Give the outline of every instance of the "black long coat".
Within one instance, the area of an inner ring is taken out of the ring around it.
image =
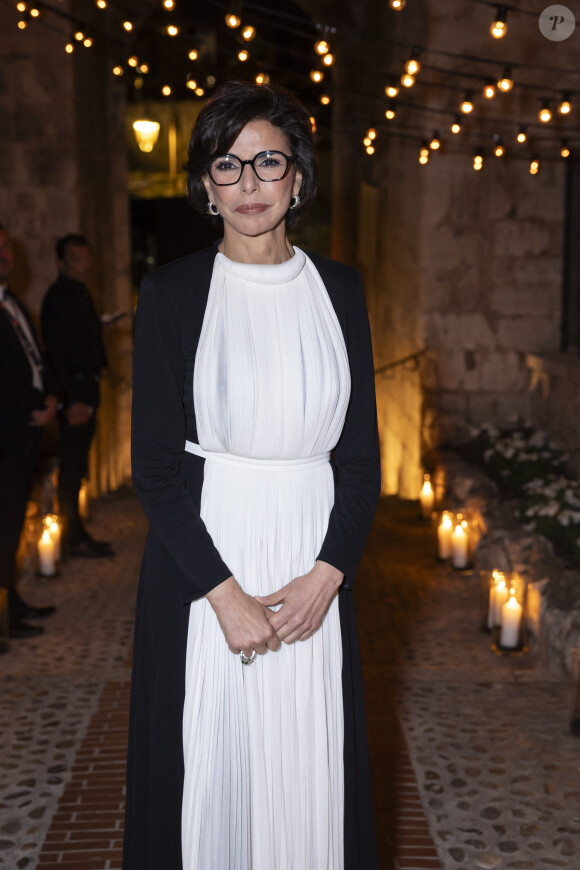
[[[193,370],[217,246],[163,267],[143,282],[136,319],[132,428],[134,485],[150,521],[138,590],[128,762],[124,870],[181,870],[181,810],[183,779],[182,726],[189,605],[231,575],[212,541],[199,514],[204,459],[184,451],[185,440],[198,441],[193,400]],[[377,870],[377,862],[358,644],[352,598],[352,585],[375,510],[380,488],[380,466],[370,334],[360,274],[354,270],[317,255],[310,255],[321,275],[342,328],[350,363],[352,390],[344,428],[331,459],[335,476],[335,501],[319,558],[339,568],[345,576],[339,595],[343,653],[343,690],[345,721],[345,870]]]

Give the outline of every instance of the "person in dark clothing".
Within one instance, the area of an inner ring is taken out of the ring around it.
[[[42,332],[47,354],[59,382],[62,406],[59,416],[59,457],[60,461],[58,490],[59,504],[65,527],[64,542],[66,555],[93,558],[113,556],[110,542],[97,542],[85,528],[79,514],[78,499],[83,477],[87,475],[89,450],[96,428],[96,418],[100,397],[99,379],[106,362],[101,323],[85,283],[89,275],[91,263],[88,242],[82,235],[70,234],[58,240],[56,248],[60,276],[45,294],[41,314]]]
[[[16,556],[25,519],[36,456],[36,449],[41,428],[49,422],[56,412],[57,400],[52,391],[53,385],[41,355],[33,324],[24,306],[8,288],[8,279],[13,265],[12,246],[6,229],[0,224],[0,494],[0,587],[8,592],[9,634],[10,638],[24,638],[38,636],[43,630],[41,626],[29,624],[26,620],[48,616],[56,609],[51,606],[32,606],[23,600],[17,590]]]

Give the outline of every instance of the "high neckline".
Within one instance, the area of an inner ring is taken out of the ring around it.
[[[249,283],[259,284],[278,285],[286,284],[295,279],[304,267],[306,260],[305,253],[300,249],[294,246],[294,256],[280,264],[253,264],[243,263],[229,259],[226,255],[218,251],[216,259],[224,270],[231,276]]]

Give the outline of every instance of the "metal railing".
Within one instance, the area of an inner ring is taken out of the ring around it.
[[[378,375],[383,374],[401,366],[411,364],[407,370],[410,371],[417,371],[419,366],[419,359],[425,352],[425,350],[421,350],[395,361],[390,362],[375,369],[373,374]]]

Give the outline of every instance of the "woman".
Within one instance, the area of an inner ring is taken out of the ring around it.
[[[191,135],[187,162],[189,202],[224,225],[218,245],[162,268],[143,282],[136,325],[133,418],[133,482],[151,521],[139,585],[134,653],[124,870],[371,870],[377,866],[359,661],[351,588],[379,494],[379,459],[370,335],[360,277],[356,271],[292,247],[285,234],[315,194],[315,165],[309,116],[286,92],[234,81],[218,88],[202,111]]]

